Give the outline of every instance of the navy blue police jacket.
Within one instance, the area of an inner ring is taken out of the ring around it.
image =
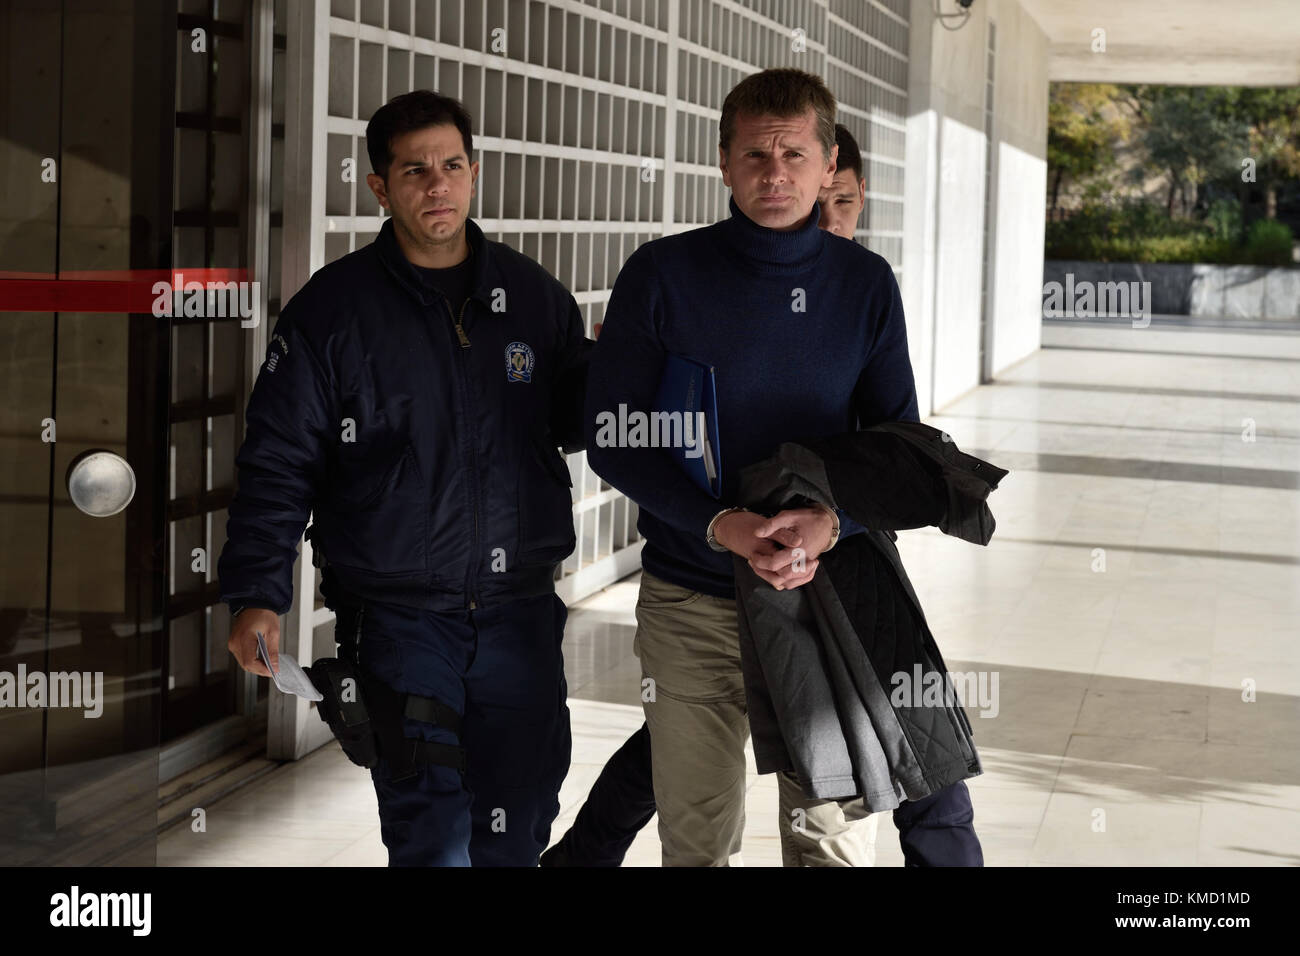
[[[281,311],[247,407],[245,438],[237,456],[238,487],[228,508],[227,537],[218,565],[222,599],[233,607],[265,607],[282,614],[291,607],[296,546],[306,526],[328,606],[367,600],[435,610],[465,609],[551,592],[557,565],[575,548],[570,474],[558,448],[582,448],[581,412],[589,347],[578,307],[570,293],[537,263],[503,244],[488,240],[471,218],[465,227],[474,262],[472,295],[458,304],[426,286],[397,244],[389,218],[374,242],[318,270]]]

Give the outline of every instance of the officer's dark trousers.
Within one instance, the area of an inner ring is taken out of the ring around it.
[[[467,773],[450,766],[426,765],[404,779],[396,779],[387,757],[371,773],[377,795],[382,838],[389,852],[389,866],[535,866],[559,811],[558,792],[570,764],[571,742],[561,644],[567,612],[563,601],[551,594],[470,611],[434,612],[366,602],[360,619],[360,666],[399,691],[437,698],[462,716],[461,740],[448,728],[403,717],[406,736],[465,747]]]
[[[550,852],[542,865],[599,867],[620,865],[636,835],[655,813],[648,728],[644,724],[607,762],[571,828]],[[973,826],[973,809],[966,784],[960,781],[919,800],[903,802],[893,813],[906,866],[983,866],[982,850]]]
[[[973,828],[973,810],[968,789],[963,781],[959,781],[918,800],[904,802],[893,811],[893,819],[897,828],[906,866],[961,866],[978,867],[984,865],[981,846]]]
[[[636,835],[656,813],[653,785],[649,728],[643,724],[607,762],[570,828],[556,847],[548,851],[542,862],[543,866],[619,867]]]

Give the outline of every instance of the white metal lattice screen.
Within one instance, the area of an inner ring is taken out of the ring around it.
[[[325,128],[324,214],[311,227],[323,236],[324,263],[371,242],[383,221],[365,185],[365,124],[376,109],[398,93],[426,87],[462,100],[473,117],[481,186],[470,212],[486,233],[536,259],[574,293],[591,335],[623,261],[643,242],[727,216],[727,194],[717,167],[717,121],[725,94],[744,76],[768,66],[796,66],[824,76],[842,105],[840,119],[860,142],[868,182],[867,209],[857,238],[900,269],[908,27],[906,0],[349,0],[332,0],[317,7],[317,56],[328,57],[327,84],[311,122]],[[580,454],[569,456],[579,548],[563,565],[559,589],[566,601],[579,598],[635,570],[640,564],[635,505],[599,479]],[[337,174],[349,157],[358,171],[351,182]]]

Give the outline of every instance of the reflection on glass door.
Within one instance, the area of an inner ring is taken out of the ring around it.
[[[220,599],[215,562],[224,544],[228,505],[236,484],[235,456],[243,436],[244,407],[251,380],[249,357],[263,355],[266,327],[278,313],[279,256],[284,96],[284,1],[182,0],[175,22],[176,53],[173,260],[178,271],[221,270],[259,280],[258,326],[251,326],[239,315],[178,316],[172,321],[168,506],[168,603],[162,738],[164,745],[230,715],[252,715],[259,697],[265,707],[267,682],[248,682],[228,651],[229,613]]]

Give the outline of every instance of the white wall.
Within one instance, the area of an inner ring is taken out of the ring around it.
[[[926,416],[980,384],[980,325],[985,233],[984,215],[986,138],[984,128],[987,31],[990,11],[998,27],[994,107],[995,155],[989,347],[993,374],[1039,347],[1047,101],[1047,39],[1015,0],[976,4],[968,21],[958,30],[946,30],[934,16],[934,0],[912,0],[909,54],[909,91],[902,286],[921,414]],[[944,2],[945,11],[957,6]]]
[[[999,0],[995,8],[998,42],[995,81],[994,134],[996,146],[993,278],[990,284],[995,321],[992,328],[991,369],[993,376],[1041,347],[1043,258],[1046,199],[1046,151],[1048,96],[1048,41],[1045,34],[1016,0]]]

